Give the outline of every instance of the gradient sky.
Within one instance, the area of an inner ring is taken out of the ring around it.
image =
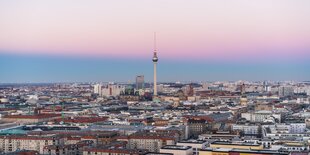
[[[310,80],[310,0],[304,0],[187,0],[75,0],[47,0],[43,1],[31,0],[0,0],[0,83],[11,82],[45,82],[78,81],[133,81],[136,74],[144,74],[147,81],[152,81],[152,67],[153,31],[157,32],[159,56],[158,81],[192,80],[197,81],[240,80]]]

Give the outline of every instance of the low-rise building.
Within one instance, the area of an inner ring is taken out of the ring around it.
[[[166,146],[165,146],[160,149],[160,153],[172,153],[174,155],[193,155],[193,152],[192,147],[188,146],[172,145],[168,145]]]
[[[272,111],[268,111],[264,110],[265,111],[259,111],[251,113],[243,113],[242,112],[241,117],[251,122],[259,122],[259,123],[267,121],[270,117],[274,118],[275,122],[281,122],[281,114],[273,113]]]
[[[238,154],[247,155],[288,155],[288,153],[282,153],[278,151],[270,150],[257,150],[245,149],[241,149],[223,148],[211,148],[207,149],[201,150],[199,152],[200,155],[240,155]]]
[[[242,131],[244,135],[245,134],[254,134],[252,135],[257,134],[259,133],[259,125],[247,124],[233,124],[232,126],[232,130],[235,131]]]
[[[42,122],[46,122],[61,118],[61,115],[59,114],[39,114],[37,115],[7,115],[2,117],[2,121],[7,122],[14,122],[24,124],[37,123]]]
[[[192,147],[193,153],[193,155],[197,155],[199,154],[199,150],[204,149],[207,147],[208,143],[207,141],[203,140],[184,140],[186,141],[181,141],[177,143],[177,145],[182,146],[188,146]]]
[[[44,147],[44,154],[53,155],[79,155],[83,153],[83,149],[93,144],[93,141],[81,141],[75,144],[59,145],[49,145]]]
[[[151,152],[159,152],[161,147],[168,145],[175,145],[176,143],[176,137],[174,137],[174,135],[165,134],[146,132],[140,132],[127,136],[123,136],[118,138],[118,141],[125,141],[129,144],[127,144],[127,148],[134,149],[139,149],[148,150]]]
[[[237,143],[221,141],[215,141],[210,144],[210,148],[222,148],[239,149],[248,149],[261,150],[263,149],[263,145],[261,144],[249,143],[243,142],[245,143]]]

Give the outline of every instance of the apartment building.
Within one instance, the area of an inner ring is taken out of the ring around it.
[[[21,136],[11,135],[13,136],[0,136],[0,151],[5,153],[14,152],[18,150],[30,150],[37,151],[41,154],[43,154],[44,150],[44,147],[48,145],[63,145],[64,143],[64,139],[56,136],[45,136],[47,137],[41,136],[29,136],[25,135]]]
[[[134,149],[143,149],[147,150],[151,152],[159,152],[161,147],[168,145],[175,145],[177,140],[176,141],[177,138],[172,135],[166,134],[155,133],[149,132],[138,132],[140,133],[131,134],[133,135],[120,137],[119,136],[118,141],[127,141],[127,148]]]

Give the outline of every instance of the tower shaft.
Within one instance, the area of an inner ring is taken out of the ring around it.
[[[154,91],[153,94],[154,92],[153,96],[157,96],[157,62],[154,62]]]

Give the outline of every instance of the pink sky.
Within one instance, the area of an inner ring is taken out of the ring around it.
[[[30,0],[25,1],[15,0],[0,1],[0,52],[23,53],[32,53],[66,55],[112,56],[133,57],[146,57],[152,54],[153,42],[153,32],[156,31],[158,35],[158,47],[161,57],[194,58],[213,58],[262,57],[266,55],[273,56],[290,57],[298,55],[302,57],[309,56],[310,44],[310,0],[198,0],[194,1],[176,0],[96,0],[89,1],[85,0],[48,0],[44,1]]]

